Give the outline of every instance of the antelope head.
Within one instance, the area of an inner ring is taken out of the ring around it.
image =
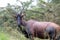
[[[23,16],[24,18],[23,10],[21,10],[21,12],[16,15],[17,24],[20,29],[21,31],[22,29],[22,27],[21,27]]]

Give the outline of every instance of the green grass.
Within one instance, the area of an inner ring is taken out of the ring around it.
[[[26,39],[23,34],[22,34],[16,30],[14,30],[9,27],[10,28],[6,27],[8,28],[4,27],[0,27],[0,40],[26,40]]]
[[[9,40],[9,36],[6,34],[2,32],[0,32],[0,40]]]

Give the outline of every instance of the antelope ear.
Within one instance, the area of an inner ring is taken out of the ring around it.
[[[27,14],[23,13],[22,12],[21,17],[23,17]]]

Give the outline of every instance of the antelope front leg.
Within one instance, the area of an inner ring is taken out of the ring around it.
[[[31,35],[29,36],[30,40],[34,40],[34,37]]]

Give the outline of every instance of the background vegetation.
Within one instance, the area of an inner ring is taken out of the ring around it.
[[[5,7],[0,7],[0,40],[26,40],[28,38],[25,38],[23,34],[19,32],[18,33],[17,26],[16,19],[12,16],[16,14],[14,13],[17,13],[21,11],[21,8],[24,8],[24,11],[26,15],[25,15],[24,19],[27,20],[32,19],[40,21],[45,21],[54,22],[60,25],[60,0],[47,0],[47,2],[46,2],[43,0],[35,0],[37,1],[37,5],[36,6],[32,5],[31,5],[33,1],[34,0],[32,0],[26,2],[22,2],[18,0],[17,1],[21,3],[22,6],[18,5],[11,5],[8,3],[9,4]]]

